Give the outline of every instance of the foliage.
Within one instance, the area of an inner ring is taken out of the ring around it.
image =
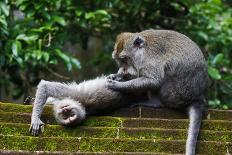
[[[231,62],[232,54],[232,10],[230,6],[226,5],[219,0],[210,0],[206,2],[201,2],[193,6],[189,10],[190,12],[188,16],[189,19],[185,31],[187,34],[197,41],[197,42],[203,49],[203,51],[207,53],[208,57],[208,71],[209,75],[212,79],[211,88],[209,92],[209,105],[215,108],[222,108],[227,109],[232,107],[232,66]]]
[[[87,48],[88,40],[90,36],[95,36],[99,38],[103,41],[103,51],[99,52],[89,60],[88,53],[86,53],[86,61],[82,61],[82,66],[86,67],[79,73],[90,72],[88,68],[94,68],[92,75],[97,70],[101,70],[101,73],[114,72],[109,66],[112,66],[111,53],[116,34],[125,31],[135,32],[150,28],[159,29],[173,29],[185,34],[198,43],[207,57],[208,65],[208,72],[211,79],[211,83],[208,95],[209,105],[215,108],[232,108],[232,72],[231,68],[232,48],[232,3],[227,0],[200,0],[196,1],[186,0],[187,1],[174,0],[170,1],[166,0],[146,0],[142,1],[138,0],[131,1],[117,0],[87,0],[83,1],[61,0],[38,1],[20,0],[13,1],[4,0],[0,2],[0,65],[1,69],[0,74],[4,75],[0,80],[0,85],[8,85],[14,82],[14,96],[18,97],[23,94],[28,95],[27,90],[33,85],[37,84],[39,79],[48,77],[48,73],[64,77],[55,72],[59,72],[57,65],[64,64],[67,70],[70,71],[74,68],[80,68],[80,62],[67,51],[63,47],[66,42],[79,43],[83,49]]]
[[[77,68],[81,68],[79,61],[70,55],[62,49],[65,42],[70,37],[69,32],[72,29],[68,29],[72,23],[74,25],[79,21],[78,28],[77,26],[78,31],[84,30],[84,32],[90,31],[90,29],[95,29],[99,31],[98,27],[104,27],[110,17],[105,10],[99,10],[87,12],[83,12],[76,7],[73,6],[72,1],[64,1],[58,0],[42,1],[36,2],[28,0],[23,0],[11,1],[5,0],[0,2],[0,52],[1,50],[0,59],[1,75],[0,84],[6,86],[8,89],[11,81],[14,85],[13,97],[17,98],[23,94],[28,95],[31,85],[38,83],[38,80],[50,73],[63,77],[54,71],[56,65],[61,62],[63,63],[68,71],[71,71],[73,67]],[[89,24],[88,27],[85,25]]]

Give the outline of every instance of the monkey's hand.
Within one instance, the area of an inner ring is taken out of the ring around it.
[[[107,77],[108,80],[123,81],[123,75],[121,74],[111,74],[108,76]]]
[[[39,119],[32,120],[29,130],[29,131],[32,135],[36,136],[43,132],[44,130],[44,123],[38,118]]]
[[[123,83],[115,80],[107,79],[107,84],[106,84],[109,89],[116,90],[120,90],[121,87],[121,83]]]

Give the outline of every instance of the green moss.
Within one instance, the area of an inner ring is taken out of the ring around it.
[[[121,122],[120,118],[114,117],[100,116],[102,117],[89,117],[84,121],[83,122],[81,125],[86,126],[96,126],[100,127],[100,126],[104,127],[102,126],[115,127],[119,127],[121,126]]]
[[[65,127],[58,125],[45,125],[45,129],[44,132],[39,136],[44,137],[81,137],[104,138],[116,138],[117,136],[118,128],[113,127],[96,127],[78,126],[74,128]],[[176,140],[185,140],[187,139],[187,135],[186,130],[169,129],[169,130],[146,128],[119,128],[120,129],[119,134],[119,138],[124,138],[143,139]],[[31,135],[28,130],[29,128],[29,124],[2,123],[0,123],[0,134],[7,135],[25,136],[29,136]],[[232,141],[232,131],[218,131],[202,130],[200,133],[198,140],[211,141],[218,141],[227,142]]]
[[[64,138],[66,139],[58,138],[53,138],[51,137],[47,138],[35,137],[31,137],[23,136],[25,137],[9,136],[4,136],[0,135],[1,140],[0,143],[0,149],[9,150],[27,150],[31,151],[38,150],[55,151],[53,150],[60,151],[76,151],[78,150],[79,142],[78,138]]]
[[[157,139],[162,140],[160,139],[167,140],[185,140],[186,138],[186,131],[184,130],[166,130],[160,129],[142,128],[123,128],[121,129],[120,130],[120,138],[132,138],[132,137],[140,139]]]
[[[101,138],[84,138],[68,137],[64,138],[58,137],[44,137],[14,136],[4,136],[0,135],[0,149],[7,150],[27,150],[31,151],[35,150],[48,151],[66,151],[75,152],[79,151],[84,152],[145,152],[168,153],[184,153],[185,141],[181,141],[173,140],[175,141],[155,140],[149,139],[143,140],[123,139]],[[202,142],[204,141],[198,143],[197,153],[202,154],[225,154],[227,151],[230,152],[232,151],[232,143],[212,142]]]
[[[39,136],[44,137],[88,137],[109,138],[113,138],[117,136],[117,130],[116,128],[108,127],[88,127],[78,126],[74,128],[71,128],[58,125],[45,125],[45,129],[43,133]],[[31,134],[29,132],[29,124],[25,124],[5,123],[0,123],[0,134],[6,135],[25,136],[31,136]]]
[[[186,140],[187,138],[187,130],[179,129],[165,129],[167,130],[161,129],[141,128],[124,128],[120,129],[120,138],[131,138],[146,139],[173,140]],[[201,130],[198,138],[199,140],[208,141],[212,141],[231,142],[232,140],[232,131],[215,131],[205,130]]]
[[[122,126],[125,127],[137,128],[141,127],[150,128],[156,128],[173,129],[187,129],[188,127],[189,121],[186,119],[148,119],[142,118],[144,119],[136,118],[128,118],[130,119],[126,119],[122,122]],[[206,130],[227,131],[226,130],[232,131],[232,123],[231,121],[219,120],[203,120],[201,129]]]
[[[232,120],[232,110],[221,110],[213,109],[209,109],[207,113],[206,112],[206,117],[207,119],[216,120]]]
[[[32,105],[26,105],[18,104],[8,103],[4,103],[0,102],[0,112],[10,112],[25,113],[31,113],[32,111]],[[52,106],[50,105],[46,105],[44,108],[44,112],[42,113],[47,114],[52,114]]]
[[[30,123],[31,119],[31,114],[27,113],[23,113],[9,112],[0,112],[1,117],[0,118],[0,122],[4,122],[19,123]],[[55,119],[54,119],[53,115],[42,114],[41,120],[42,119],[44,123],[49,124],[57,124]]]

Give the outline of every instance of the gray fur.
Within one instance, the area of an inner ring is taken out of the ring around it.
[[[57,122],[63,125],[75,125],[85,119],[86,114],[91,114],[100,113],[105,111],[114,110],[114,108],[117,108],[129,105],[129,103],[133,103],[136,99],[139,94],[137,94],[130,98],[130,94],[124,94],[107,88],[106,84],[107,80],[105,76],[104,76],[91,80],[85,81],[79,84],[74,82],[65,84],[66,83],[52,82],[42,80],[39,84],[37,88],[33,109],[31,120],[30,132],[34,135],[38,135],[41,131],[41,127],[44,123],[40,119],[43,109],[43,107],[49,97],[56,98],[53,100],[54,108],[54,114]]]
[[[133,33],[128,37],[127,37],[122,50],[118,52],[116,47],[113,53],[113,57],[116,61],[120,62],[122,57],[124,60],[124,64],[120,63],[120,68],[117,74],[110,76],[107,84],[109,88],[123,92],[130,92],[154,90],[158,92],[160,100],[166,107],[178,109],[188,109],[190,121],[186,146],[186,155],[194,155],[196,147],[198,133],[200,128],[203,108],[205,103],[204,98],[204,92],[207,86],[207,81],[208,79],[206,63],[203,54],[198,46],[190,39],[186,36],[175,31],[161,30],[146,30],[139,33]],[[114,80],[112,77],[116,77],[128,75],[129,73],[131,80],[122,82]],[[140,47],[137,44],[136,39],[140,39],[139,42],[143,41]],[[125,63],[125,58],[127,59],[126,64]]]

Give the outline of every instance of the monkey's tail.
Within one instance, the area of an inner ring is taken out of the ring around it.
[[[199,132],[201,125],[204,106],[204,105],[201,100],[201,102],[190,105],[188,109],[189,121],[188,135],[186,145],[186,155],[195,155],[197,140]]]

